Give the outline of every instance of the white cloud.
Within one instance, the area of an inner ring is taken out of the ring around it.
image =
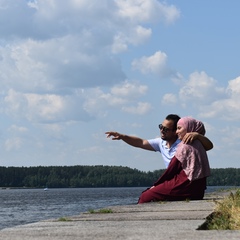
[[[9,115],[13,115],[17,116],[17,115],[22,113],[26,111],[24,109],[26,105],[26,100],[23,95],[23,94],[17,92],[12,89],[10,89],[4,98],[4,102],[1,106],[3,112],[7,113]]]
[[[45,94],[16,92],[14,89],[10,89],[4,97],[4,101],[1,106],[3,112],[10,116],[20,119],[26,119],[31,122],[50,123],[66,121],[88,121],[96,117],[102,117],[106,115],[109,107],[112,108],[117,108],[120,110],[131,103],[137,102],[139,98],[147,93],[148,87],[137,82],[133,83],[126,81],[124,83],[114,86],[106,93],[99,88],[86,89],[81,91],[80,89],[73,92],[69,95]],[[138,107],[138,112],[141,112],[140,107]]]
[[[10,90],[5,98],[5,104],[7,104],[7,108],[6,109],[9,113],[13,112],[24,115],[31,121],[34,119],[51,120],[57,113],[61,111],[64,106],[63,102],[60,96],[52,95],[27,94],[24,94],[13,91],[15,90]]]
[[[54,39],[43,42],[29,40],[7,47],[9,48],[0,48],[3,58],[0,64],[0,68],[5,69],[0,75],[2,79],[2,85],[18,89],[22,91],[34,91],[38,92],[47,91],[57,92],[68,89],[82,87],[89,87],[109,85],[125,80],[125,75],[122,70],[120,63],[116,58],[112,57],[110,58],[106,55],[96,51],[95,54],[86,51],[84,42],[90,42],[82,36],[81,41],[74,37],[68,36],[60,39]]]
[[[178,95],[172,93],[168,93],[163,96],[162,100],[162,104],[166,104],[171,105],[178,103],[183,107],[187,109],[193,109],[197,110],[199,118],[217,118],[222,119],[230,121],[236,121],[240,119],[240,105],[238,104],[240,101],[240,77],[229,81],[227,88],[220,87],[218,81],[213,78],[208,76],[205,72],[196,72],[192,73],[187,81],[182,81],[182,86],[179,91]]]
[[[28,103],[28,107],[30,112],[33,113],[29,117],[31,121],[31,119],[33,115],[37,118],[49,120],[52,120],[58,113],[62,111],[63,108],[65,108],[63,99],[60,96],[47,94],[48,95],[30,94],[25,94],[25,97]]]
[[[230,121],[239,121],[240,119],[240,114],[239,116],[240,108],[240,104],[239,106],[240,98],[240,77],[236,77],[238,78],[229,81],[226,90],[225,89],[226,94],[225,98],[214,101],[209,105],[204,108],[201,108],[202,112],[201,116],[210,118],[217,117]]]
[[[223,128],[219,128],[215,121],[215,128],[211,129],[212,133],[214,137],[214,151],[210,154],[214,154],[214,158],[210,158],[212,162],[215,158],[217,166],[221,165],[220,164],[224,166],[229,167],[233,166],[238,167],[238,157],[240,153],[239,144],[240,146],[240,128],[234,124],[228,125],[229,124],[225,121],[224,120],[225,125],[221,127]],[[226,147],[228,150],[230,151],[226,151]],[[227,163],[225,160],[228,159]],[[220,160],[223,159],[223,161]],[[208,132],[207,135],[208,137]]]
[[[210,77],[204,72],[195,72],[190,75],[189,79],[185,84],[180,90],[179,92],[179,96],[180,100],[186,103],[188,103],[188,101],[200,102],[204,103],[211,102],[214,100],[224,96],[224,89],[217,86],[217,81],[211,77]]]
[[[129,113],[139,115],[143,115],[147,113],[152,110],[152,106],[149,103],[145,102],[141,102],[137,103],[137,106],[126,106],[122,107],[122,110]]]
[[[84,104],[84,108],[89,114],[97,116],[105,116],[110,107],[111,108],[117,109],[133,113],[135,111],[127,111],[128,107],[127,106],[131,103],[136,102],[142,96],[146,94],[148,87],[144,85],[141,85],[137,82],[133,83],[126,81],[124,83],[114,86],[110,89],[109,93],[105,93],[100,89],[98,88],[86,90],[84,92],[85,100]],[[136,115],[140,112],[147,112],[147,104],[139,104],[143,106],[138,106],[138,110],[135,110]]]
[[[138,25],[137,27],[133,26],[128,33],[126,32],[127,33],[120,32],[115,35],[113,39],[112,49],[112,53],[120,53],[125,51],[128,50],[128,45],[131,44],[134,46],[136,46],[142,44],[150,38],[152,33],[152,30],[148,28],[148,29]]]
[[[7,139],[5,142],[5,147],[6,151],[17,150],[22,146],[23,142],[23,140],[22,139],[18,137],[13,137],[15,138]]]
[[[234,97],[239,98],[240,94],[239,96],[240,92],[240,76],[235,79],[229,81],[228,84],[227,91],[231,97],[236,98]]]
[[[69,121],[88,121],[93,118],[82,108],[84,101],[84,97],[77,92],[75,94],[62,96],[53,94],[32,94],[17,92],[11,89],[7,94],[4,99],[2,106],[2,111],[9,115],[19,119],[26,119],[31,122],[48,123],[52,122]]]
[[[3,112],[9,115],[35,122],[50,122],[78,120],[88,121],[99,115],[104,115],[107,106],[120,108],[133,101],[145,94],[147,90],[146,86],[138,86],[134,83],[125,83],[126,76],[122,68],[118,53],[128,50],[129,46],[142,44],[150,38],[153,30],[145,25],[151,22],[160,22],[171,23],[178,19],[180,13],[176,7],[161,3],[155,0],[142,1],[138,0],[125,1],[121,0],[85,1],[71,0],[67,1],[63,0],[34,0],[30,1],[20,0],[6,0],[0,2],[0,34],[1,38],[0,45],[0,83],[1,93],[4,103],[0,106]],[[142,71],[154,73],[163,72],[165,68],[166,54],[158,51],[155,55],[142,59],[136,64],[136,68],[140,68],[142,64],[148,63],[147,67]],[[109,93],[105,93],[101,88],[114,86]],[[89,96],[85,94],[79,94],[79,89],[85,89]],[[97,97],[92,95],[97,92]]]
[[[127,40],[126,40],[124,36],[120,36],[123,34],[120,33],[118,34],[116,34],[113,39],[112,49],[112,53],[116,54],[119,53],[126,51],[128,48]]]
[[[13,126],[10,126],[9,131],[13,132],[17,132],[21,133],[28,132],[28,129],[25,127],[15,125],[11,125]]]
[[[148,29],[141,26],[137,26],[133,29],[132,36],[129,41],[131,43],[134,45],[138,45],[145,42],[145,41],[151,37],[152,31],[152,30],[148,28]]]
[[[160,2],[156,0],[150,1],[152,0],[141,1],[143,0],[127,0],[129,1],[121,0],[117,0],[115,1],[119,9],[119,14],[120,16],[129,20],[133,22],[152,22],[157,20],[161,20],[167,23],[171,23],[175,21],[175,20],[179,18],[180,14],[179,10],[174,6],[172,5],[170,6]]]
[[[167,60],[167,56],[166,53],[159,51],[154,54],[154,55],[146,57],[147,56],[142,57],[139,59],[135,59],[132,63],[132,68],[139,71],[144,74],[152,73],[155,74],[162,76],[166,76],[170,74],[171,72],[167,66],[166,64]]]
[[[173,105],[177,103],[177,99],[176,95],[172,94],[168,93],[170,94],[165,94],[162,99],[162,105]]]
[[[119,85],[117,85],[111,88],[111,92],[113,95],[125,97],[127,96],[130,97],[138,97],[146,94],[148,87],[145,85],[139,85],[139,83],[133,83],[126,81],[123,84]]]

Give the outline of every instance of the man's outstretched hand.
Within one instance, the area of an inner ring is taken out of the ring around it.
[[[117,132],[113,132],[109,131],[110,132],[105,132],[106,135],[107,133],[107,138],[113,137],[112,138],[112,140],[121,140],[122,138],[122,134],[121,134]]]

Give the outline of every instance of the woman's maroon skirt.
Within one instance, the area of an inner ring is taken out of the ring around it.
[[[149,188],[142,193],[139,199],[138,203],[144,203],[154,201],[177,201],[189,199],[190,200],[199,200],[203,199],[206,186],[206,178],[198,179],[199,180],[190,181],[187,177],[184,171],[180,162],[174,157],[170,162],[169,166],[163,174],[154,185],[152,188]]]

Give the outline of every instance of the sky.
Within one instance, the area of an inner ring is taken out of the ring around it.
[[[190,0],[167,1],[153,0],[19,0],[0,0],[0,166],[59,166],[92,165],[125,166],[143,171],[152,171],[165,168],[161,155],[157,152],[148,151],[132,147],[121,141],[114,141],[106,138],[105,131],[114,131],[147,139],[151,139],[160,136],[158,126],[169,113],[182,116],[191,116],[204,122],[206,129],[206,136],[214,143],[214,148],[207,152],[211,168],[239,168],[240,144],[240,61],[239,0],[204,1]]]

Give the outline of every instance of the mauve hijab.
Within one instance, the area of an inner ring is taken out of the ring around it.
[[[194,140],[193,143],[189,144],[185,144],[182,142],[178,145],[177,150],[175,154],[175,157],[181,162],[182,166],[183,169],[187,176],[190,181],[196,180],[204,177],[208,177],[210,174],[210,169],[208,159],[206,152],[206,151],[203,146],[199,140]],[[177,126],[181,126],[187,130],[187,132],[197,132],[203,135],[206,133],[204,125],[202,122],[190,117],[183,117],[178,121]]]
[[[205,128],[202,122],[190,117],[185,117],[181,118],[178,122],[177,125],[184,127],[187,131],[188,132],[198,132],[200,134],[205,135],[205,132],[206,134]]]

